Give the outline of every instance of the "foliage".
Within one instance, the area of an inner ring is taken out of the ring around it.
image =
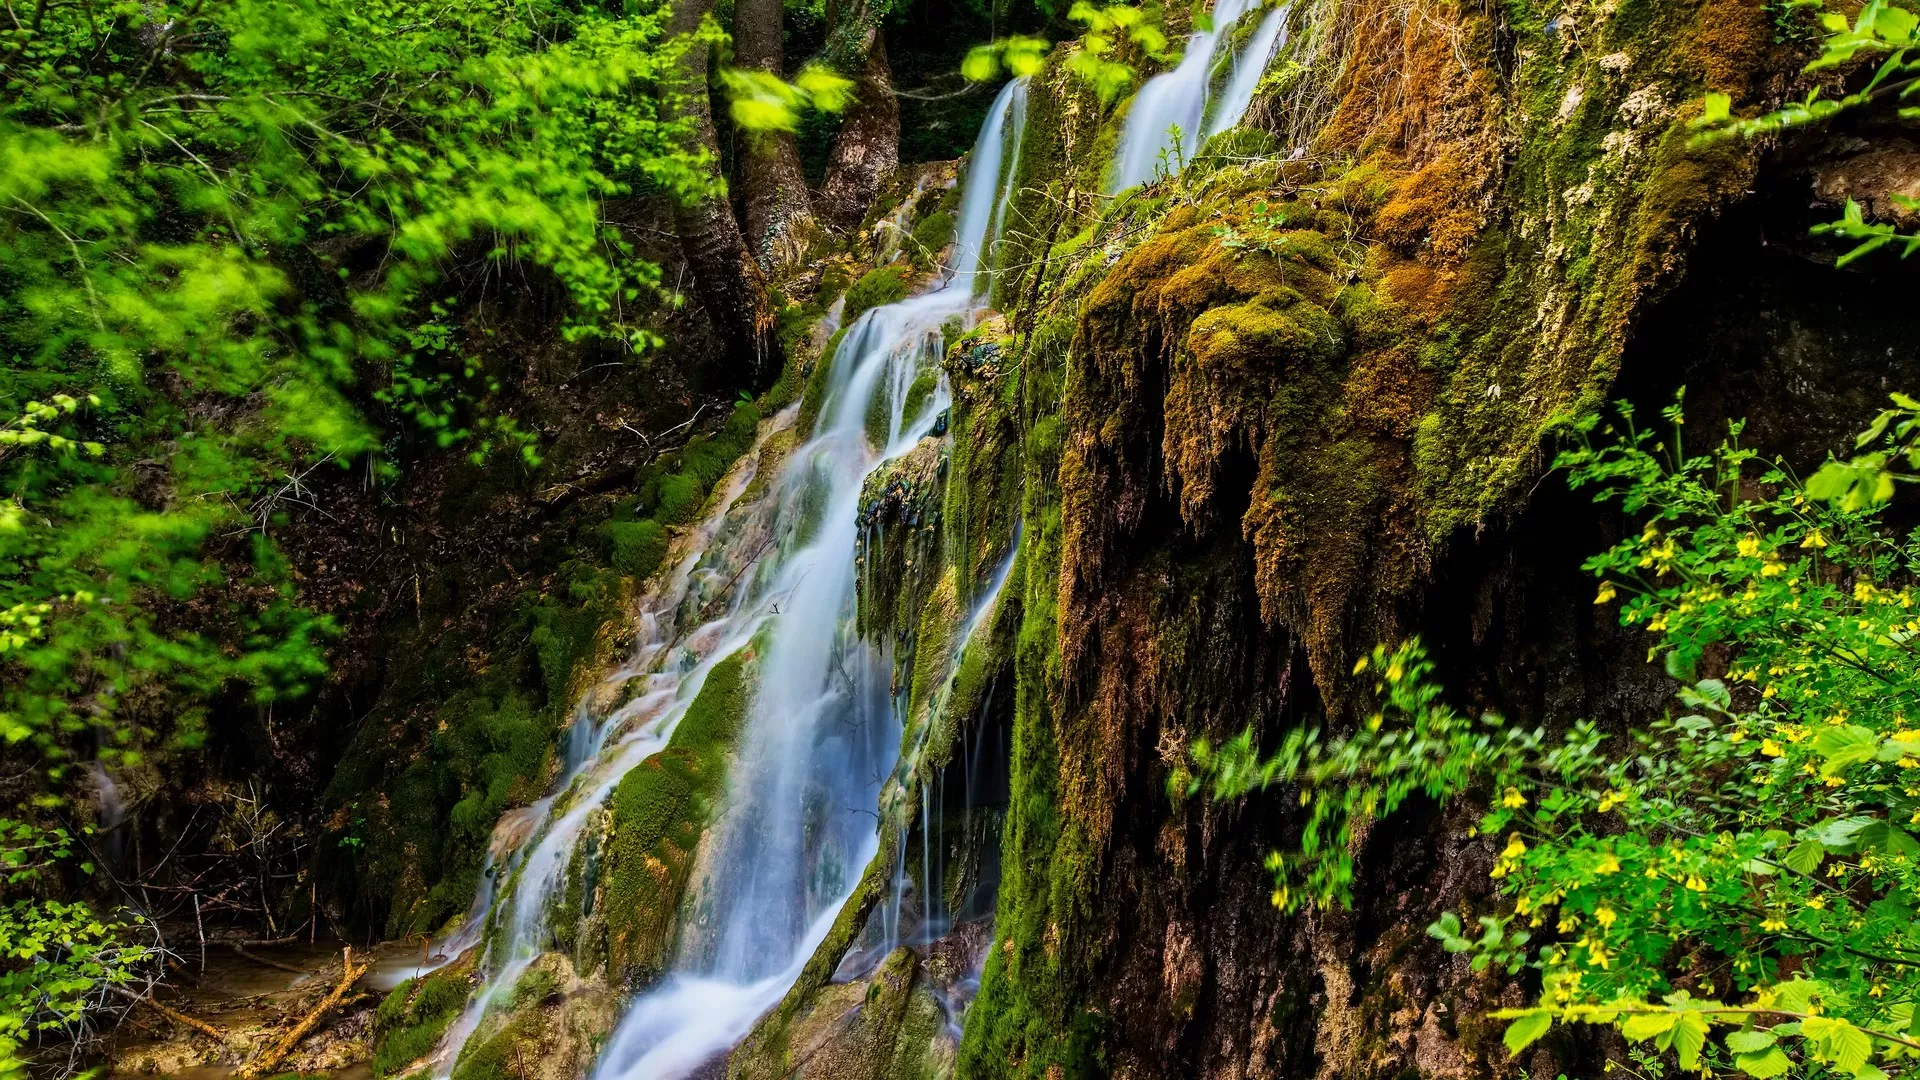
[[[1906,103],[1920,93],[1920,15],[1885,0],[1867,0],[1850,24],[1839,12],[1822,11],[1819,23],[1826,33],[1821,54],[1804,67],[1808,73],[1844,67],[1863,59],[1880,59],[1868,81],[1857,90],[1835,99],[1827,96],[1816,86],[1804,99],[1753,118],[1733,116],[1731,97],[1717,92],[1706,95],[1701,113],[1692,123],[1706,137],[1759,137],[1824,121],[1840,113],[1890,99]],[[1903,259],[1920,249],[1920,236],[1904,234],[1891,222],[1867,222],[1862,208],[1849,197],[1840,220],[1819,225],[1812,231],[1859,242],[1838,261],[1842,266],[1883,247],[1899,245]],[[1895,116],[1907,122],[1920,121],[1920,105],[1898,106]],[[1920,200],[1892,193],[1889,200],[1909,211],[1920,210]]]
[[[645,318],[661,291],[658,267],[636,256],[602,212],[605,199],[636,192],[683,199],[707,196],[714,181],[692,125],[662,92],[684,48],[710,46],[717,30],[669,42],[664,12],[588,3],[418,0],[243,0],[211,5],[185,0],[44,1],[0,32],[0,293],[0,417],[0,480],[0,738],[31,772],[36,799],[7,824],[9,849],[64,859],[65,836],[49,831],[81,751],[127,765],[164,739],[186,749],[203,742],[208,711],[223,702],[265,708],[305,693],[322,673],[332,622],[300,606],[291,570],[274,541],[295,510],[311,506],[310,471],[364,463],[377,479],[417,433],[483,457],[504,450],[529,469],[539,462],[534,435],[512,422],[504,389],[466,329],[474,300],[491,276],[517,274],[561,301],[564,334],[639,353],[662,343]],[[60,891],[52,876],[30,883],[8,917],[6,976],[47,991],[0,1002],[5,1037],[71,1022],[81,1001],[150,957],[129,943],[130,924],[44,898]]]
[[[971,48],[962,61],[961,74],[971,82],[985,82],[997,78],[1003,70],[1016,78],[1034,75],[1041,70],[1051,46],[1047,39],[1026,35],[1013,35]]]
[[[1087,0],[1076,0],[1068,12],[1068,18],[1085,26],[1080,48],[1067,59],[1067,70],[1091,86],[1102,105],[1108,105],[1133,84],[1137,74],[1134,66],[1118,58],[1124,49],[1137,50],[1138,54],[1162,64],[1178,63],[1179,52],[1170,48],[1164,29],[1143,9],[1123,3],[1101,7]]]
[[[851,100],[854,83],[823,64],[813,63],[804,66],[791,84],[771,73],[754,69],[730,68],[721,70],[719,78],[730,99],[729,114],[736,126],[752,135],[774,131],[791,133],[798,131],[802,110],[811,108],[828,113],[842,112]]]
[[[1880,1080],[1920,1054],[1914,1003],[1920,992],[1920,839],[1920,733],[1909,714],[1919,665],[1912,579],[1920,567],[1920,534],[1900,539],[1880,516],[1886,490],[1873,472],[1912,453],[1913,403],[1901,397],[1861,440],[1888,447],[1867,466],[1830,466],[1806,484],[1738,444],[1739,426],[1714,454],[1685,456],[1677,405],[1667,441],[1629,425],[1616,439],[1561,454],[1572,484],[1644,520],[1644,528],[1585,563],[1601,582],[1596,603],[1621,603],[1620,620],[1651,635],[1649,654],[1683,683],[1675,713],[1634,734],[1625,752],[1606,753],[1607,736],[1587,721],[1556,737],[1462,714],[1445,704],[1418,642],[1377,649],[1354,670],[1373,674],[1379,707],[1353,736],[1328,741],[1311,732],[1290,734],[1277,755],[1261,761],[1249,737],[1194,751],[1200,774],[1178,782],[1228,798],[1271,784],[1295,785],[1311,813],[1298,851],[1272,857],[1282,908],[1350,902],[1353,834],[1420,791],[1438,800],[1477,791],[1492,804],[1478,829],[1504,843],[1492,873],[1508,906],[1481,917],[1477,939],[1449,912],[1429,929],[1449,951],[1475,954],[1475,966],[1538,970],[1544,991],[1534,1007],[1504,1011],[1507,1047],[1516,1053],[1560,1022],[1604,1024],[1693,1070],[1738,1070],[1762,1080],[1792,1071]]]

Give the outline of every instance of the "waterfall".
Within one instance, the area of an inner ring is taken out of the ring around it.
[[[1206,137],[1210,138],[1234,127],[1243,118],[1276,48],[1283,43],[1287,6],[1276,6],[1266,13],[1245,47],[1235,58],[1231,75],[1207,126]]]
[[[1012,193],[1013,175],[1024,127],[1027,77],[1012,79],[1001,89],[988,113],[969,159],[954,243],[952,283],[966,283],[973,293],[980,293],[992,268],[991,246],[998,238],[1006,205]]]
[[[1217,0],[1212,13],[1212,27],[1192,34],[1180,63],[1173,70],[1153,77],[1137,92],[1129,109],[1112,173],[1110,190],[1116,193],[1153,179],[1162,166],[1162,154],[1179,156],[1166,167],[1175,172],[1199,150],[1211,95],[1213,74],[1236,23],[1252,7],[1252,0]],[[1229,91],[1204,134],[1211,136],[1240,122],[1274,46],[1274,37],[1283,21],[1278,9],[1269,14],[1235,64]],[[1179,147],[1175,148],[1175,128],[1178,132]]]
[[[952,398],[943,376],[923,408],[904,414],[914,379],[940,367],[946,322],[976,318],[1019,147],[1026,81],[1003,87],[979,134],[963,188],[952,273],[932,291],[866,312],[847,331],[833,356],[818,428],[757,497],[745,497],[766,432],[681,549],[685,557],[644,606],[641,646],[613,682],[642,681],[642,691],[597,727],[583,706],[565,739],[563,775],[549,796],[502,822],[494,846],[510,849],[481,887],[468,927],[486,926],[485,981],[443,1040],[434,1075],[449,1076],[461,1049],[549,943],[550,905],[564,890],[565,869],[587,819],[630,769],[663,748],[713,666],[746,646],[755,650],[758,687],[729,777],[727,811],[713,829],[713,915],[695,948],[683,942],[670,975],[631,1004],[607,1043],[593,1074],[600,1080],[675,1080],[729,1050],[796,979],[878,849],[874,812],[897,771],[901,735],[888,645],[861,639],[856,630],[855,555],[861,490],[870,472],[912,449],[938,425]],[[872,446],[868,413],[882,401],[889,407],[883,447]],[[797,407],[784,411],[774,427],[792,423]]]

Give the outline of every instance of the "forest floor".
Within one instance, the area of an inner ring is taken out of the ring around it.
[[[186,1080],[222,1080],[236,1075],[333,994],[341,978],[344,946],[335,941],[240,947],[208,941],[203,955],[197,945],[185,948],[172,981],[156,999],[165,1009],[207,1024],[223,1035],[222,1043],[186,1023],[141,1005],[110,1037],[103,1054],[111,1077],[166,1076]],[[367,968],[346,993],[266,1076],[325,1076],[341,1080],[370,1080],[373,1011],[390,985],[413,974],[420,961],[417,944],[385,942],[369,950],[354,949],[354,966]]]

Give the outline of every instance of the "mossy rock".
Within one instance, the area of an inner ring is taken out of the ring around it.
[[[406,980],[390,991],[375,1010],[372,1070],[376,1078],[396,1074],[434,1050],[447,1029],[458,1016],[471,993],[467,969],[463,967],[458,970],[444,969],[426,976]]]
[[[900,301],[908,295],[907,268],[897,263],[875,268],[864,275],[847,290],[842,316],[842,325],[849,326],[861,315],[872,308]]]
[[[744,652],[723,659],[710,670],[700,691],[676,727],[667,747],[629,771],[610,795],[612,818],[604,894],[609,962],[622,981],[631,986],[646,985],[664,973],[671,957],[678,904],[692,866],[693,853],[723,794],[729,756],[748,715],[753,693]]]

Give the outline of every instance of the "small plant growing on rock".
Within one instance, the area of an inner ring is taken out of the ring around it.
[[[1920,654],[1914,578],[1920,571],[1920,534],[1897,536],[1881,512],[1915,454],[1916,401],[1902,397],[1861,436],[1862,457],[1829,464],[1806,483],[1738,445],[1739,426],[1713,454],[1685,456],[1677,405],[1667,439],[1627,424],[1561,455],[1573,484],[1643,520],[1643,528],[1585,563],[1600,581],[1595,603],[1619,606],[1621,623],[1649,634],[1648,656],[1681,682],[1675,710],[1622,744],[1584,720],[1556,737],[1448,706],[1418,641],[1373,650],[1353,670],[1372,679],[1377,709],[1348,737],[1297,730],[1263,760],[1248,733],[1222,746],[1196,745],[1187,789],[1229,798],[1276,784],[1293,787],[1309,815],[1297,850],[1273,853],[1274,903],[1285,910],[1350,903],[1356,834],[1415,794],[1482,797],[1490,805],[1477,830],[1495,842],[1499,911],[1480,914],[1477,936],[1448,912],[1428,930],[1450,952],[1473,955],[1475,969],[1536,970],[1543,990],[1531,1007],[1504,1010],[1506,1047],[1516,1053],[1562,1022],[1609,1025],[1644,1053],[1689,1071],[1738,1071],[1762,1080],[1793,1073],[1884,1080],[1920,1060],[1920,838]]]

